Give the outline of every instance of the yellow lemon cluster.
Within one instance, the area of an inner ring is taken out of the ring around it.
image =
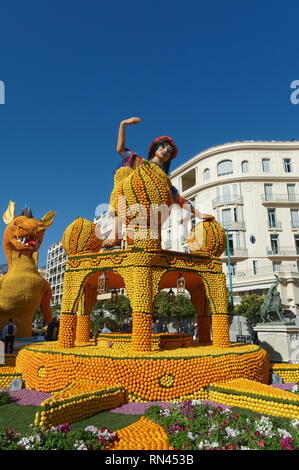
[[[123,388],[129,401],[170,401],[189,396],[193,398],[204,395],[204,390],[210,383],[219,382],[224,382],[242,377],[255,381],[267,383],[265,376],[268,358],[267,353],[257,345],[234,345],[223,353],[223,349],[212,346],[202,346],[147,352],[135,352],[126,350],[95,346],[91,343],[87,346],[79,346],[70,350],[60,348],[56,342],[48,342],[25,347],[19,353],[17,359],[16,370],[21,373],[26,386],[38,391],[51,392],[60,390],[77,380],[88,382],[95,384],[99,383],[114,386],[119,383]]]
[[[294,419],[299,419],[299,396],[293,393],[285,391],[263,384],[250,380],[242,378],[224,383],[213,383],[208,386],[208,395],[210,400],[227,405],[250,409],[256,412]]]
[[[42,402],[40,406],[40,410],[36,413],[34,425],[41,427],[45,430],[49,430],[52,426],[56,426],[60,424],[76,422],[93,415],[101,411],[114,408],[123,403],[124,399],[124,392],[121,386],[108,387],[102,384],[91,384],[84,382],[76,381],[60,392]]]
[[[16,371],[15,367],[11,366],[2,366],[4,367],[0,367],[0,389],[3,388],[8,388],[11,382],[16,378],[21,378],[22,374],[21,373]]]
[[[143,416],[136,422],[129,426],[118,431],[116,431],[120,441],[114,443],[105,449],[114,451],[119,450],[174,450],[175,447],[169,446],[167,433],[165,432],[163,428],[149,419]]]
[[[270,368],[270,372],[279,375],[284,383],[298,383],[299,381],[299,364],[285,364],[287,363],[282,364],[276,363],[278,364],[272,364]]]

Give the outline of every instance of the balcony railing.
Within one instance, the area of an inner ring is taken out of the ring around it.
[[[282,225],[281,221],[279,221],[275,220],[277,221],[273,221],[269,222],[268,220],[268,230],[282,230]]]
[[[243,197],[239,195],[228,195],[226,196],[218,197],[212,200],[213,207],[214,209],[222,205],[229,204],[243,204],[244,202]]]
[[[262,203],[275,203],[294,204],[298,204],[299,202],[299,195],[297,194],[290,195],[284,194],[263,194],[261,195],[262,201]]]
[[[222,225],[223,228],[229,230],[246,230],[246,225],[244,221],[231,221],[227,222],[223,222]]]
[[[267,256],[280,256],[291,257],[295,256],[299,257],[299,248],[297,251],[296,248],[288,247],[283,247],[271,248],[267,247]]]
[[[247,258],[248,256],[248,250],[245,248],[234,248],[230,250],[230,258]],[[226,258],[228,257],[228,253],[226,249],[221,257]]]
[[[291,219],[291,226],[293,230],[299,230],[299,221],[292,221]]]

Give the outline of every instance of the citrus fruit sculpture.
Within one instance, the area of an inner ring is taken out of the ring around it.
[[[32,323],[33,315],[39,305],[47,324],[52,321],[52,315],[50,305],[50,300],[52,296],[51,288],[49,284],[40,274],[37,267],[37,260],[38,250],[43,240],[45,231],[52,223],[55,212],[49,211],[40,221],[33,217],[30,208],[23,209],[23,214],[15,217],[15,203],[10,201],[9,205],[3,216],[6,227],[3,238],[3,246],[8,265],[8,273],[0,277],[0,330],[2,330],[11,317],[17,328],[16,333],[17,337],[31,337],[32,331]]]

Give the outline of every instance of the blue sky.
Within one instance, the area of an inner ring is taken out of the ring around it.
[[[45,265],[48,246],[61,239],[65,228],[79,215],[92,221],[98,204],[108,203],[113,184],[113,170],[119,161],[116,144],[119,121],[127,117],[140,116],[144,121],[127,129],[127,144],[144,157],[153,139],[160,135],[171,135],[178,146],[179,154],[172,169],[208,147],[237,140],[282,140],[299,139],[299,106],[290,102],[290,83],[299,78],[298,61],[298,3],[270,1],[215,1],[210,3],[201,1],[118,1],[110,2],[92,1],[2,0],[0,8],[0,78],[5,84],[5,105],[0,105],[0,139],[1,185],[0,210],[2,215],[11,199],[16,202],[16,214],[20,213],[25,204],[30,206],[35,217],[40,218],[51,209],[57,212],[53,224],[47,231],[40,251],[39,266]],[[1,244],[0,251],[0,264],[7,262]]]

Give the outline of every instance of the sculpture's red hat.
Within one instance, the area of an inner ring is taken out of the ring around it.
[[[170,137],[166,136],[162,136],[157,138],[152,142],[148,152],[148,155],[149,157],[155,145],[159,142],[166,141],[170,143],[174,149],[174,153],[172,157],[170,158],[172,159],[176,158],[178,151],[178,150],[174,142]]]

